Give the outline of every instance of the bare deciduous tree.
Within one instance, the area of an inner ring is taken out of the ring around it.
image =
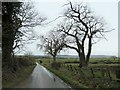
[[[26,2],[22,3],[22,5],[20,9],[20,14],[19,12],[18,16],[20,19],[19,25],[18,23],[16,27],[15,33],[14,36],[15,34],[13,49],[17,49],[15,48],[21,49],[26,43],[27,42],[31,40],[34,40],[36,38],[34,33],[33,31],[33,27],[40,25],[46,20],[46,17],[41,16],[38,12],[37,14],[37,11],[35,11],[34,7],[31,3]]]
[[[59,52],[63,49],[65,41],[64,40],[65,37],[64,34],[58,33],[60,32],[52,31],[51,31],[47,37],[41,36],[41,39],[42,43],[37,45],[39,46],[37,47],[40,47],[42,49],[43,48],[45,52],[53,57],[53,61],[56,61],[56,57],[58,53],[61,53]]]
[[[67,5],[69,5],[67,9],[64,14],[65,20],[63,24],[60,24],[61,29],[58,30],[62,32],[68,36],[72,38],[69,42],[66,43],[68,44],[65,44],[66,47],[76,50],[78,54],[80,62],[80,67],[87,66],[88,64],[91,53],[92,48],[93,44],[97,43],[101,38],[105,38],[104,35],[105,32],[109,32],[104,30],[106,29],[105,26],[105,20],[104,22],[103,18],[99,18],[94,16],[93,12],[87,7],[88,6],[81,3],[82,4],[77,4],[73,5],[70,1]],[[71,45],[74,44],[76,45]]]

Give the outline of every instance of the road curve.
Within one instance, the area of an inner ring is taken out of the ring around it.
[[[71,87],[67,85],[67,84],[62,81],[64,80],[62,80],[56,76],[52,73],[50,72],[44,67],[37,63],[35,64],[37,64],[35,68],[29,78],[22,82],[18,85],[13,88],[71,88]]]

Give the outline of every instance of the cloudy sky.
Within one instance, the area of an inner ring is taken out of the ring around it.
[[[106,32],[105,38],[106,36],[107,40],[103,39],[99,42],[93,46],[92,51],[92,55],[118,55],[118,5],[117,0],[116,1],[110,0],[102,1],[98,0],[96,3],[95,0],[89,0],[89,2],[86,0],[72,0],[70,1],[77,2],[81,2],[85,3],[89,6],[96,16],[99,16],[104,18],[107,24],[107,28],[108,30],[112,29],[116,29],[114,31],[107,33]],[[63,5],[69,2],[66,0],[31,0],[34,2],[32,2],[35,6],[36,11],[38,11],[41,15],[46,17],[48,18],[48,22],[53,20],[59,16],[63,14],[61,13],[64,12],[64,8]],[[56,21],[46,25],[38,27],[35,27],[34,29],[37,35],[41,35],[41,34],[45,35],[48,32],[54,27],[55,27],[58,22],[60,22],[60,19],[56,20]],[[36,40],[33,44],[27,45],[27,49],[26,50],[33,52],[33,54],[37,55],[44,54],[44,52],[42,52],[42,50],[39,51],[36,46],[36,44],[39,42],[37,41]],[[68,54],[68,53],[73,55],[77,54],[76,51],[72,50],[70,50],[66,52],[62,52],[61,54]]]

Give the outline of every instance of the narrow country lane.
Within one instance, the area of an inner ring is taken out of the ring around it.
[[[69,86],[65,83],[59,78],[50,72],[45,68],[39,64],[37,63],[35,64],[37,64],[35,68],[29,78],[22,82],[18,85],[13,88],[72,88]]]

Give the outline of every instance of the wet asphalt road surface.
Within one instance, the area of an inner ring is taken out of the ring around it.
[[[35,63],[37,64],[35,68],[29,78],[22,82],[18,85],[13,88],[70,88],[68,89],[72,88],[65,83],[59,78],[52,73],[47,70],[47,69],[40,65],[41,64]]]

